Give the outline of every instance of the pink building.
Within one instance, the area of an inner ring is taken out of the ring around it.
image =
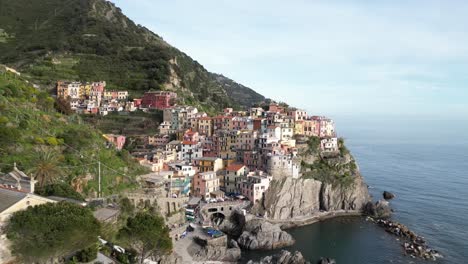
[[[219,191],[219,180],[215,172],[211,171],[207,171],[209,172],[199,173],[194,176],[192,180],[192,192],[194,196],[199,197],[206,199],[210,198],[210,193],[217,191]]]
[[[107,141],[114,145],[117,150],[122,150],[123,147],[125,143],[126,139],[126,137],[122,135],[106,134],[102,135],[107,139]]]
[[[163,91],[150,91],[145,93],[142,99],[141,106],[147,108],[153,108],[161,110],[163,110],[170,107],[174,105],[177,97],[177,94],[173,92]]]
[[[197,142],[199,141],[200,137],[199,138],[199,133],[197,132],[195,132],[191,130],[187,130],[184,135],[183,138],[184,141]]]
[[[269,187],[270,181],[273,180],[271,176],[261,174],[259,175],[248,175],[246,179],[238,183],[238,188],[241,194],[247,198],[254,204],[258,202],[262,199],[264,193]]]
[[[279,104],[273,103],[269,105],[269,112],[279,113],[284,112],[284,107],[277,105]]]
[[[303,127],[304,135],[309,136],[319,136],[320,134],[320,121],[313,119],[309,120],[304,120]]]
[[[243,117],[234,117],[231,121],[231,123],[230,128],[236,130],[244,130],[249,128],[249,125],[251,122],[252,121],[247,118]]]
[[[142,100],[143,99],[138,98],[137,99],[133,99],[134,105],[137,109],[138,108],[141,106]]]
[[[259,153],[256,151],[245,151],[244,154],[243,161],[244,159],[244,164],[249,170],[250,171],[255,171],[260,169],[261,167],[259,164]]]

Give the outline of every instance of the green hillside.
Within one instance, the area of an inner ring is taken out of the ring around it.
[[[17,68],[31,80],[46,87],[51,88],[57,79],[73,80],[106,80],[111,88],[119,88],[131,90],[133,96],[138,96],[150,89],[160,89],[177,91],[185,103],[198,106],[209,111],[215,111],[227,106],[248,106],[265,98],[244,85],[240,93],[235,91],[240,86],[232,86],[233,81],[226,78],[221,79],[209,72],[187,55],[166,43],[162,38],[142,26],[136,24],[122,14],[121,10],[111,3],[104,0],[0,0],[0,62]],[[233,96],[242,93],[243,97]]]
[[[54,100],[45,92],[40,92],[15,75],[3,72],[0,68],[0,171],[9,172],[15,162],[20,169],[31,175],[49,170],[51,177],[44,182],[63,182],[82,189],[85,195],[93,195],[97,189],[98,160],[102,162],[101,169],[104,194],[116,193],[124,189],[135,187],[134,176],[148,171],[136,163],[126,151],[117,152],[112,147],[108,147],[100,131],[94,129],[83,122],[79,116],[73,115],[68,116],[60,114],[54,110]]]

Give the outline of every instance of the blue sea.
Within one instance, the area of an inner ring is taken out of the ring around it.
[[[349,148],[358,162],[361,172],[369,186],[374,199],[380,199],[384,190],[393,192],[397,197],[390,203],[395,211],[393,219],[406,225],[419,235],[425,237],[428,244],[445,256],[436,263],[468,263],[468,121],[419,119],[415,118],[379,118],[373,119],[345,117],[336,119],[339,134],[344,137]],[[340,218],[288,230],[296,238],[296,244],[288,249],[301,251],[308,260],[314,263],[322,256],[335,258],[339,264],[352,263],[363,264],[370,263],[423,263],[427,262],[403,255],[401,242],[380,228],[360,218]],[[254,252],[246,254],[245,258],[257,259],[273,252]]]

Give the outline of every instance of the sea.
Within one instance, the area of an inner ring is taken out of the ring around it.
[[[393,219],[409,227],[412,231],[425,238],[429,246],[439,251],[444,257],[436,261],[436,263],[468,263],[468,120],[457,120],[409,117],[379,117],[371,118],[346,116],[335,118],[338,134],[342,136],[357,161],[374,200],[382,199],[382,191],[390,191],[397,196],[390,203],[394,210]],[[360,217],[348,217],[328,220],[310,225],[287,230],[297,240],[294,245],[285,249],[292,251],[299,250],[309,262],[315,263],[322,257],[333,257],[338,264],[411,263],[434,263],[405,256],[400,241],[377,226]],[[243,262],[250,259],[257,260],[276,251],[255,251],[243,253]]]

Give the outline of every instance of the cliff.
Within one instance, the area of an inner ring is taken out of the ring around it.
[[[277,177],[272,181],[268,190],[265,194],[261,203],[257,204],[252,210],[255,214],[265,215],[268,219],[277,220],[283,220],[298,219],[316,215],[320,212],[331,212],[340,210],[355,211],[361,211],[367,203],[371,200],[366,183],[361,175],[354,159],[344,146],[344,142],[340,140],[340,150],[335,153],[322,153],[314,146],[309,141],[300,146],[301,169],[302,177],[295,179],[285,174],[283,177]]]

